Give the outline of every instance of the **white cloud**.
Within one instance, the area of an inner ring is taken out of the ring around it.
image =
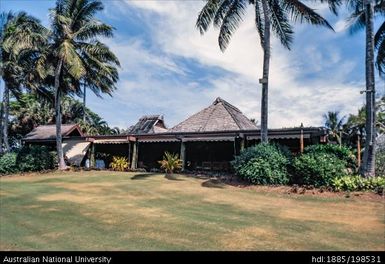
[[[159,113],[168,113],[165,117],[169,125],[173,125],[209,104],[219,95],[241,109],[247,116],[259,120],[261,87],[258,81],[262,72],[262,51],[253,20],[253,12],[248,12],[241,26],[234,36],[226,52],[222,53],[219,49],[217,41],[218,30],[211,29],[202,37],[194,27],[196,17],[205,2],[197,1],[146,1],[113,2],[115,6],[119,5],[120,13],[127,9],[133,9],[143,18],[143,22],[150,28],[153,44],[160,50],[154,51],[143,45],[142,41],[137,39],[129,41],[110,42],[109,44],[116,52],[123,63],[123,73],[134,76],[132,80],[126,79],[119,83],[118,100],[127,104],[125,108],[134,110],[126,113],[130,122],[135,122],[139,114],[146,114],[150,111],[159,111]],[[300,39],[307,43],[297,42],[292,51],[284,50],[277,41],[273,39],[269,99],[269,127],[282,127],[297,126],[302,122],[306,125],[322,125],[322,114],[330,110],[341,110],[343,114],[354,112],[362,105],[363,97],[358,93],[363,83],[349,82],[348,77],[357,65],[354,61],[341,55],[341,50],[328,41],[335,41],[339,36],[333,35],[325,29],[316,29],[314,34],[310,32],[313,28],[301,26],[295,37],[300,38],[303,32],[308,34]],[[207,85],[198,88],[199,83],[192,81],[185,83],[172,78],[173,73],[189,77],[189,70],[177,62],[178,57],[196,61],[203,65],[208,69],[215,67],[225,70],[223,75],[207,81]],[[318,6],[324,15],[328,11],[324,6]],[[337,22],[337,29],[341,23]],[[307,36],[313,37],[307,40]]]

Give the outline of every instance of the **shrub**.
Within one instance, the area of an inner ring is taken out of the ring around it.
[[[237,175],[242,178],[254,184],[265,184],[269,185],[280,184],[287,184],[289,181],[289,176],[287,168],[290,162],[290,156],[289,152],[277,145],[269,144],[258,144],[258,145],[248,148],[242,151],[239,156],[236,156],[234,161],[232,161],[232,165]]]
[[[339,191],[365,191],[369,190],[374,191],[378,193],[382,193],[384,188],[385,188],[385,177],[378,177],[364,178],[360,176],[344,176],[344,177],[333,179],[331,183],[331,188],[332,186],[334,190]]]
[[[49,149],[45,146],[34,145],[36,146],[24,146],[19,152],[17,156],[17,163],[19,167],[20,171],[24,172],[49,170],[54,169],[56,165],[55,161],[56,161],[55,155],[51,151],[50,153]]]
[[[377,150],[375,163],[376,169],[375,174],[376,172],[376,176],[385,176],[385,148],[380,148]]]
[[[318,154],[323,153],[332,154],[336,156],[337,158],[346,162],[346,167],[352,172],[356,172],[358,168],[357,167],[357,161],[356,157],[352,151],[347,147],[333,144],[319,144],[315,145],[312,145],[305,148],[303,154],[311,154],[309,153]]]
[[[295,158],[293,163],[294,177],[294,182],[301,184],[318,186],[329,186],[333,179],[346,175],[346,161],[337,158],[334,154],[324,153],[323,152],[319,153],[309,152],[311,153],[303,154]]]
[[[0,174],[10,174],[19,172],[19,169],[17,165],[17,153],[13,152],[12,152],[4,154],[0,158]]]
[[[183,162],[180,158],[179,160],[179,155],[177,154],[172,154],[168,152],[165,152],[163,159],[163,160],[157,162],[161,165],[162,170],[163,168],[167,174],[171,174],[176,170],[178,170],[182,168]]]
[[[113,156],[112,161],[110,164],[110,166],[113,170],[118,171],[124,171],[128,169],[129,167],[129,162],[127,158],[125,157]]]

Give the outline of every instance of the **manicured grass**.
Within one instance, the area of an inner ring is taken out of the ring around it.
[[[90,172],[70,172],[0,178],[0,250],[385,250],[384,235],[385,229],[383,201],[368,201],[357,199],[303,196],[252,190],[223,185],[210,185],[204,180],[177,175],[177,180],[170,180],[159,174],[142,174],[94,171]]]

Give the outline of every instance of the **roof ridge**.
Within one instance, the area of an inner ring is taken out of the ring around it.
[[[242,113],[239,109],[225,100],[220,97],[217,97],[213,103],[213,105],[215,105],[219,103],[221,103],[233,109],[238,112]]]
[[[210,113],[203,127],[205,129],[207,125],[211,119],[212,116],[214,111],[215,111],[216,108],[214,106]],[[209,108],[212,106],[208,107]]]
[[[223,104],[223,106],[230,115],[231,117],[234,121],[238,127],[239,128],[241,129],[241,126],[237,119],[237,117],[236,119],[234,115],[231,111],[230,112],[228,108],[229,106],[225,104]],[[239,111],[238,112],[242,114],[242,112],[240,112],[238,108],[235,109]]]

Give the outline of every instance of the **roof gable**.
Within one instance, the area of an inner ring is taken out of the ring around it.
[[[139,134],[158,133],[165,132],[168,130],[165,126],[163,116],[159,115],[145,115],[147,116],[142,116],[139,120],[134,126],[130,127],[128,133],[133,134]]]
[[[257,129],[257,126],[251,121],[237,108],[226,101],[218,97],[210,106],[193,115],[177,125],[170,129],[171,132],[197,132],[220,131],[227,131],[242,130]]]
[[[24,140],[54,140],[56,137],[56,125],[42,125],[35,128],[29,133],[24,137]],[[62,124],[61,127],[61,132],[63,137],[79,136],[83,136],[83,134],[80,129],[78,125],[74,124]]]

